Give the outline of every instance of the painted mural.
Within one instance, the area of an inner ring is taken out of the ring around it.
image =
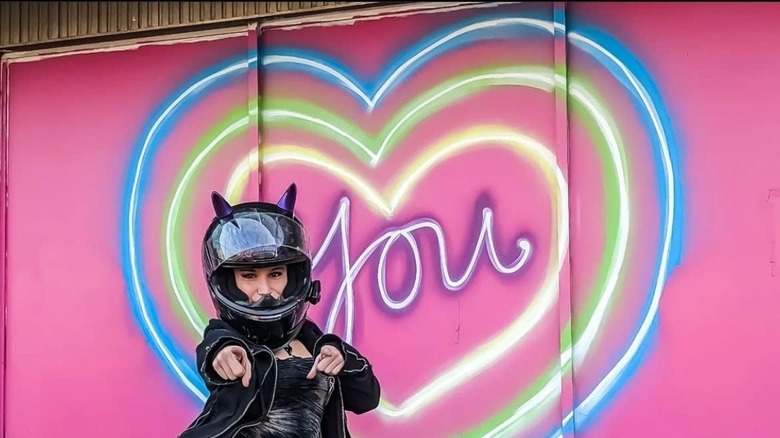
[[[762,431],[757,414],[779,406],[733,374],[770,373],[768,366],[715,356],[720,341],[748,355],[738,340],[757,335],[766,346],[778,330],[755,333],[743,327],[729,337],[715,320],[740,302],[730,291],[750,273],[763,307],[732,316],[738,323],[770,321],[773,299],[760,295],[773,287],[754,266],[766,262],[765,228],[731,217],[708,186],[737,205],[747,189],[730,191],[719,175],[732,165],[746,165],[732,149],[691,147],[696,134],[705,139],[702,123],[680,100],[691,84],[680,73],[688,49],[668,49],[689,36],[683,25],[648,41],[654,23],[673,21],[657,6],[527,3],[494,5],[284,28],[268,27],[221,37],[8,64],[8,161],[5,424],[6,436],[86,436],[132,437],[177,435],[194,418],[207,394],[195,367],[194,349],[213,310],[201,275],[199,244],[211,216],[210,192],[219,189],[229,200],[276,199],[291,182],[298,183],[301,219],[307,224],[324,299],[309,312],[320,326],[354,344],[371,360],[384,391],[378,410],[348,419],[355,437],[566,437],[735,436]],[[780,155],[773,152],[754,162],[752,218],[769,217],[759,192],[771,186]],[[709,387],[717,378],[750,403],[725,402]],[[680,153],[684,142],[688,153],[707,153],[718,172],[695,166]],[[760,254],[736,262],[726,254],[743,244]],[[729,10],[712,6],[706,17],[727,27]],[[750,228],[739,242],[721,234],[724,226]],[[42,300],[29,290],[58,291],[68,300]],[[55,215],[29,215],[43,201]],[[757,6],[751,22],[770,28]],[[696,351],[711,355],[702,369]],[[700,80],[712,87],[716,79],[700,73]],[[717,223],[716,210],[733,219]]]

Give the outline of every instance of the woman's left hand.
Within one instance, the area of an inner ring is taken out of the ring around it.
[[[311,379],[316,376],[317,372],[321,372],[327,375],[335,376],[340,372],[344,365],[344,358],[338,349],[330,345],[324,345],[319,354],[315,359],[313,366],[306,378]]]

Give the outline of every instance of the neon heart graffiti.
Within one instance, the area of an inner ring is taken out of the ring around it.
[[[634,365],[640,349],[650,333],[665,280],[679,253],[681,196],[680,184],[675,175],[675,142],[670,130],[668,116],[652,83],[632,55],[615,41],[599,32],[568,32],[568,39],[576,47],[591,55],[622,83],[644,115],[644,121],[657,151],[659,178],[659,196],[663,204],[662,238],[657,275],[649,295],[648,304],[633,340],[623,355],[595,388],[564,417],[561,427],[553,436],[572,424],[572,418],[576,413],[578,425],[590,417],[608,392],[619,388],[627,371]],[[256,56],[219,66],[202,76],[173,97],[153,119],[132,161],[125,197],[122,243],[124,267],[130,301],[136,317],[153,347],[167,366],[186,387],[201,400],[205,397],[205,390],[195,369],[186,358],[190,357],[166,335],[159,323],[148,292],[136,241],[140,231],[138,215],[147,161],[152,159],[168,127],[204,94],[256,66]],[[532,27],[549,33],[564,32],[563,24],[519,17],[480,21],[466,25],[435,38],[389,75],[375,93],[368,93],[345,73],[328,66],[328,62],[294,55],[271,55],[277,58],[264,58],[265,65],[292,63],[332,77],[364,101],[368,109],[374,108],[403,76],[404,70],[409,71],[459,43],[458,39],[468,34],[472,38],[489,37],[490,30],[502,26]],[[513,430],[526,415],[557,391],[561,376],[556,372],[538,393],[527,400],[488,435]],[[568,363],[573,355],[576,363],[587,349],[598,326],[599,318],[591,318],[593,325],[589,323],[579,340],[562,352],[562,363]],[[619,139],[609,134],[609,118],[603,118],[599,124],[611,150],[619,147]],[[378,162],[393,135],[388,135],[376,153],[365,147],[363,151],[373,164]],[[587,100],[587,90],[583,90],[581,102],[595,114],[600,113],[596,100]],[[248,118],[227,126],[224,136],[251,124]],[[384,415],[404,415],[406,405],[402,404],[400,409],[384,409]],[[268,117],[307,117],[301,113],[268,113]],[[609,300],[609,291],[605,288],[596,311],[605,307]],[[363,143],[342,129],[333,131],[357,144]],[[186,291],[177,291],[176,296],[183,308],[187,308]],[[188,313],[191,324],[199,325],[194,313]],[[225,138],[220,138],[213,142],[214,148]],[[622,167],[616,159],[615,166],[619,173]],[[309,117],[313,123],[328,123]],[[620,207],[629,208],[626,198]],[[575,84],[569,84],[570,90],[576,90]],[[408,112],[409,119],[414,118],[414,112]],[[349,307],[349,293],[347,289],[346,300]]]
[[[388,416],[402,416],[409,415],[429,405],[434,401],[441,398],[446,392],[495,360],[510,346],[516,343],[539,321],[539,317],[555,297],[555,289],[544,286],[544,308],[531,305],[527,311],[533,323],[521,324],[519,330],[509,330],[500,338],[486,349],[495,353],[480,357],[470,357],[452,367],[453,371],[438,377],[423,389],[396,408],[389,403],[384,403],[380,411]],[[547,69],[537,68],[529,71],[502,71],[469,77],[452,85],[445,84],[444,89],[431,91],[433,98],[421,97],[422,102],[409,110],[403,109],[399,112],[406,115],[388,131],[392,133],[397,132],[403,123],[411,119],[408,115],[424,113],[423,107],[435,106],[436,99],[451,96],[462,87],[480,85],[480,81],[485,81],[490,85],[522,85],[527,86],[536,85],[545,90],[550,91],[553,83],[553,74]],[[392,209],[380,201],[375,201],[381,197],[370,189],[365,189],[369,184],[359,181],[349,170],[329,164],[327,160],[321,157],[312,157],[313,153],[283,156],[264,147],[265,164],[281,160],[291,160],[316,164],[338,175],[348,175],[344,179],[349,186],[358,188],[358,192],[369,193],[363,197],[379,205],[379,212],[388,215]],[[353,320],[351,282],[355,274],[377,243],[381,243],[381,239],[370,246],[367,252],[362,254],[355,263],[354,270],[349,268],[339,291],[339,298],[330,312],[328,329],[330,330],[346,292],[347,326],[346,334],[349,340]],[[327,121],[295,112],[272,109],[264,111],[264,122],[272,122],[276,118],[293,117],[318,126],[324,126],[353,143],[358,142],[357,135],[353,135]],[[626,231],[618,233],[621,243],[621,250],[618,254],[624,253],[627,232],[624,225],[627,221],[627,188],[623,189],[627,184],[623,182],[620,190],[621,196],[624,200],[620,209],[622,219],[620,229]],[[571,91],[574,97],[584,102],[588,108],[598,108],[596,102],[585,89],[575,84]],[[244,162],[239,175],[253,171],[257,162],[257,154],[255,149]],[[228,193],[231,198],[237,199],[238,195],[234,193],[236,187],[243,187],[245,179],[237,178],[235,174],[230,179]],[[617,157],[614,161],[623,163],[616,151],[619,141],[614,130],[607,136],[613,156]],[[604,313],[597,308],[596,313],[600,316],[591,320],[581,338],[587,339],[589,333],[593,333],[593,328],[598,326]],[[348,245],[344,244],[347,240],[348,232],[342,230],[342,255],[346,256],[343,261],[346,267],[352,263],[348,254]],[[344,223],[336,220],[321,248],[317,260],[329,247],[336,225]],[[604,110],[592,110],[600,126],[609,126]],[[566,236],[565,230],[559,233],[563,238],[558,240],[562,244],[558,254],[564,255],[565,251]],[[548,274],[548,287],[555,279],[559,265]],[[621,265],[614,263],[610,270],[612,274],[608,278],[616,278],[616,272]],[[441,250],[442,268],[447,278],[446,258]],[[568,362],[571,355],[571,349],[567,347],[564,352],[564,361]],[[423,172],[430,166],[411,166],[419,172]],[[232,122],[228,127],[245,126],[247,122],[240,123]],[[559,224],[567,224],[568,220],[565,216],[558,221]],[[599,302],[606,303],[611,291]],[[551,159],[545,160],[555,166],[554,155]],[[471,261],[475,260],[479,246],[478,244]],[[382,297],[391,308],[395,304]],[[552,388],[556,379],[551,379],[551,384],[545,387]],[[494,266],[501,272],[501,267],[493,260]],[[201,152],[201,154],[212,153],[210,148]],[[609,288],[613,288],[615,280],[611,280]],[[289,102],[285,102],[282,107],[292,106]],[[440,244],[442,245],[441,234],[437,232]],[[359,144],[358,148],[363,149],[368,147]],[[169,227],[170,231],[174,231],[177,227]],[[472,264],[467,271],[469,275]],[[565,206],[561,211],[566,213]],[[388,145],[385,140],[382,145]],[[623,260],[620,255],[617,260]],[[410,295],[414,296],[416,289]],[[566,197],[563,193],[559,197]],[[224,136],[224,132],[218,136]]]

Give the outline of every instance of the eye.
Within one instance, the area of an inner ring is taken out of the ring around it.
[[[274,271],[276,272],[272,272],[270,275],[271,278],[275,278],[280,276],[283,274],[279,271]]]
[[[256,275],[253,273],[245,273],[241,274],[242,278],[247,279],[252,279],[256,278]]]

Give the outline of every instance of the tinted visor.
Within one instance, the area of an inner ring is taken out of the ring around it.
[[[209,271],[214,272],[217,268],[250,266],[259,267],[285,264],[310,258],[304,227],[292,218],[282,214],[252,210],[235,212],[232,218],[219,224],[206,241],[204,247],[204,263],[208,264]]]

